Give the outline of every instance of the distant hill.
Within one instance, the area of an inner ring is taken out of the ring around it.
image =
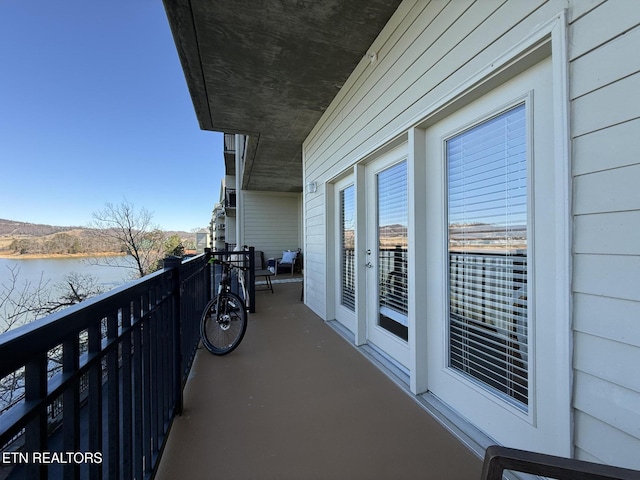
[[[80,227],[64,227],[29,223],[3,219],[0,219],[0,236],[44,236],[76,229]]]
[[[36,237],[49,235],[62,232],[77,231],[90,231],[90,228],[79,226],[56,226],[40,224],[36,224],[4,219],[0,219],[0,236],[32,236]],[[176,234],[182,237],[195,237],[195,233],[171,230],[164,232],[168,235],[172,235]]]
[[[0,254],[57,254],[61,255],[72,254],[112,253],[122,251],[123,247],[116,242],[107,240],[103,236],[97,235],[95,230],[86,227],[58,226],[35,224],[4,219],[0,219]],[[181,239],[185,248],[195,247],[195,233],[176,231],[164,231],[166,238],[177,234]]]

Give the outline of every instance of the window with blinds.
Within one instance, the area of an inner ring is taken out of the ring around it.
[[[528,403],[527,278],[528,265],[527,252],[527,141],[525,104],[521,104],[453,137],[446,142],[448,189],[449,309],[449,366],[480,382],[526,411]]]
[[[378,249],[379,313],[379,325],[404,340],[408,340],[408,296],[407,280],[408,236],[407,227],[408,221],[407,171],[406,160],[379,173],[377,177],[378,219],[378,232],[379,238]]]
[[[355,311],[355,208],[355,187],[352,185],[340,191],[340,220],[341,242],[341,304],[351,311]]]

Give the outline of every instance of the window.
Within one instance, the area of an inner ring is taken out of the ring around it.
[[[407,171],[407,164],[405,160],[377,174],[377,186],[378,210],[377,214],[378,244],[379,325],[404,340],[408,340],[408,298],[407,271],[408,249],[408,203],[407,190],[408,186]]]
[[[527,312],[528,227],[527,222],[527,148],[526,107],[523,103],[446,140],[448,219],[449,366],[504,395],[526,411],[528,403]]]
[[[355,187],[352,185],[340,191],[340,249],[341,261],[340,265],[341,271],[341,288],[340,292],[341,300],[341,304],[351,311],[355,311]]]

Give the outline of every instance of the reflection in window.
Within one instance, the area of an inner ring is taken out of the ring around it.
[[[355,312],[355,256],[354,252],[355,244],[355,188],[353,185],[348,187],[340,192],[341,257],[341,304],[350,310]]]
[[[407,163],[404,161],[381,172],[377,175],[379,255],[378,264],[379,296],[379,325],[404,340],[408,340],[408,321],[407,317],[408,307],[407,267],[408,253],[408,231]]]
[[[449,366],[467,375],[513,400],[524,410],[528,402],[527,307],[527,154],[526,109],[522,104],[457,135],[446,142],[448,178],[449,321]]]

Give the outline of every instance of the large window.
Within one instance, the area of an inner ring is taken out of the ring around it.
[[[446,141],[448,201],[449,366],[505,396],[525,410],[528,404],[527,305],[528,234],[527,147],[526,108],[521,104],[456,135]]]

